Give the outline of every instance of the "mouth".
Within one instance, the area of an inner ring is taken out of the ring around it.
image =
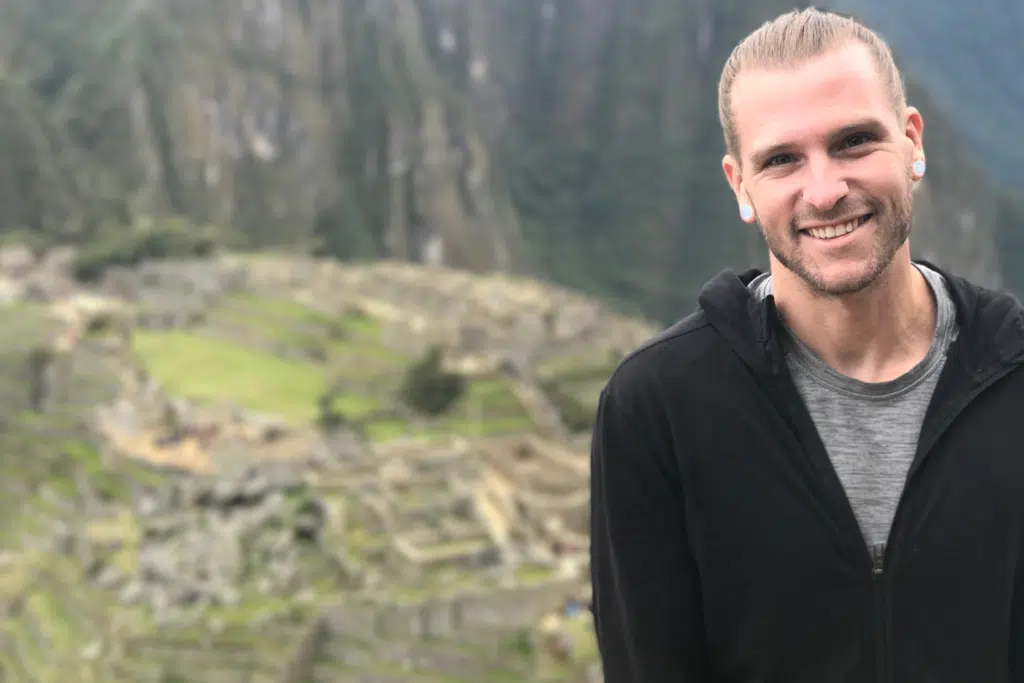
[[[860,217],[845,222],[823,227],[803,229],[802,232],[816,239],[824,241],[832,240],[849,234],[869,221],[873,214],[869,213]]]

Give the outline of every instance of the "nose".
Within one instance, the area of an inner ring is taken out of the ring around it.
[[[829,212],[843,198],[848,194],[849,188],[837,165],[830,160],[821,160],[807,164],[807,176],[803,194],[806,202],[820,212]]]

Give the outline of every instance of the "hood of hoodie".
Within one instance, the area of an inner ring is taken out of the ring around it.
[[[984,288],[952,274],[930,262],[921,260],[916,262],[939,273],[947,283],[956,309],[959,334],[956,341],[960,362],[971,376],[978,379],[1008,364],[1024,362],[1024,308],[1013,295]],[[777,374],[783,361],[779,335],[782,328],[773,295],[759,302],[747,286],[764,271],[752,269],[741,272],[723,271],[709,281],[701,290],[698,303],[709,323],[726,341],[737,355],[757,373]]]

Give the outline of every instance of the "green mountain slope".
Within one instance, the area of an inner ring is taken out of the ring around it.
[[[959,195],[949,206],[946,215],[960,214],[961,207],[987,205],[993,218],[997,266],[1003,275],[1001,283],[1019,295],[1024,294],[1024,214],[1021,210],[1021,188],[1024,183],[1024,138],[1016,134],[1020,113],[1024,108],[1024,83],[1018,74],[1024,61],[1024,45],[1018,36],[1024,24],[1024,5],[1014,0],[979,0],[975,2],[907,0],[895,4],[881,0],[833,0],[827,5],[863,18],[889,39],[908,78],[920,87],[948,123],[941,137],[955,141],[959,152],[944,159],[951,175],[973,174],[1002,195],[999,199],[979,190]]]
[[[59,681],[73,666],[77,681],[218,683],[227,680],[297,683],[375,676],[396,683],[575,683],[597,664],[588,612],[567,608],[587,598],[588,461],[586,443],[599,390],[619,359],[655,331],[648,323],[619,316],[592,300],[536,281],[388,262],[344,267],[333,261],[278,256],[217,254],[207,258],[112,268],[87,286],[66,281],[61,295],[33,299],[25,285],[38,271],[7,278],[16,299],[3,310],[7,324],[0,336],[4,525],[0,539],[0,676],[6,681]]]
[[[977,156],[979,165],[990,180],[1003,188],[1016,189],[1024,182],[1024,139],[1015,133],[1024,103],[1024,82],[1020,77],[1020,66],[1024,61],[1024,45],[1020,40],[1020,31],[1024,24],[1024,5],[1014,0],[979,0],[975,2],[908,0],[894,4],[882,0],[831,0],[829,5],[864,18],[890,41],[909,76],[927,90],[937,106],[943,110],[970,153]]]

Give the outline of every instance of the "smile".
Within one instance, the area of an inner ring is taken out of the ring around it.
[[[871,218],[872,214],[867,214],[863,216],[846,222],[825,227],[805,229],[804,231],[817,239],[825,240],[834,239],[846,235],[864,224]]]

